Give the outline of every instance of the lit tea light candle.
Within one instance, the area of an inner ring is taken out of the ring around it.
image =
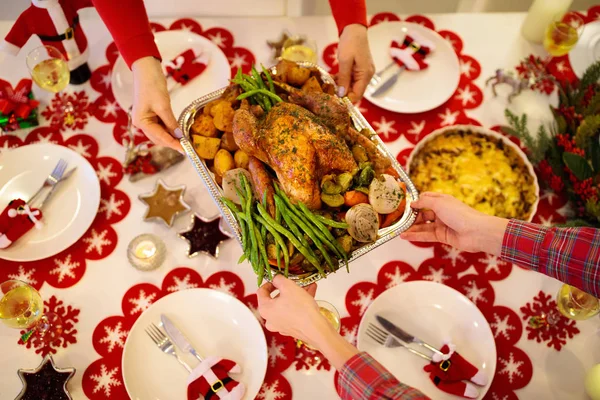
[[[162,240],[155,235],[147,234],[143,234],[133,239],[128,246],[128,258],[132,266],[140,270],[148,271],[158,268],[164,261],[166,253],[166,249]]]

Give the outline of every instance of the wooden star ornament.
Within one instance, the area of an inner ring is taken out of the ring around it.
[[[15,400],[37,400],[42,399],[65,400],[71,400],[72,398],[67,389],[68,382],[75,373],[75,368],[57,368],[51,355],[47,355],[36,369],[19,369],[18,374],[23,384],[23,388]]]
[[[144,220],[153,220],[157,219],[163,221],[167,226],[171,227],[177,215],[183,212],[189,211],[191,208],[183,199],[185,189],[185,185],[174,187],[169,187],[159,178],[153,192],[139,196],[139,199],[148,206],[147,210],[144,216]]]
[[[219,252],[219,245],[224,241],[231,238],[231,235],[223,230],[221,226],[221,218],[217,217],[210,220],[205,219],[193,213],[191,224],[187,231],[179,233],[180,237],[188,242],[188,257],[191,258],[201,253],[209,255],[214,258],[218,258]]]

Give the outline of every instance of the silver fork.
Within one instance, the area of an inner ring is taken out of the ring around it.
[[[50,189],[37,208],[42,209],[47,200],[50,198],[58,186],[64,174],[66,168],[68,164],[64,160],[60,160],[59,163],[62,161],[62,163],[60,167],[56,173],[51,174],[52,180],[54,181],[51,185]]]
[[[54,188],[55,186],[61,179],[67,166],[67,162],[62,159],[60,159],[51,173],[46,179],[43,184],[38,190],[27,202],[28,205],[31,205],[36,198],[42,191],[45,188],[49,187]],[[49,197],[49,194],[42,203]]]
[[[412,348],[406,344],[398,340],[387,332],[371,322],[367,327],[366,333],[371,339],[387,348],[403,347],[412,353],[417,355],[427,360],[431,361],[433,359],[431,357],[416,350]]]
[[[192,371],[191,367],[184,361],[178,355],[172,342],[155,324],[152,323],[147,327],[146,332],[154,342],[159,349],[163,352],[170,355],[174,356],[181,365],[182,365],[190,372]]]
[[[385,67],[381,70],[376,72],[371,79],[368,85],[368,87],[375,89],[381,82],[382,80],[382,75],[388,70],[396,64],[396,62],[392,61]]]

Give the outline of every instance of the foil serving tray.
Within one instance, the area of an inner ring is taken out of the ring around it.
[[[376,133],[358,109],[346,97],[341,100],[346,106],[354,124],[357,130],[367,129],[371,132],[379,150],[388,157],[392,165],[407,188],[406,210],[401,219],[391,226],[379,230],[377,241],[367,244],[351,252],[349,256],[349,262],[353,261],[398,236],[409,228],[415,221],[418,213],[409,206],[412,202],[418,199],[419,193],[407,174]],[[205,105],[221,96],[227,88],[222,88],[197,99],[184,109],[179,118],[178,122],[183,131],[184,136],[180,141],[183,148],[219,209],[222,216],[231,229],[233,235],[241,246],[241,232],[240,227],[231,211],[219,200],[223,195],[223,191],[216,181],[203,160],[197,155],[192,144],[190,129],[194,121],[196,113],[202,110]],[[305,286],[324,278],[317,272],[300,275],[289,274],[289,278],[301,286]],[[306,62],[300,62],[301,67],[315,68],[319,71],[324,82],[334,84],[335,82],[329,73],[317,65]],[[339,270],[332,272],[326,272],[326,276],[344,269],[344,265],[341,261]],[[276,74],[276,67],[272,67],[270,71]]]

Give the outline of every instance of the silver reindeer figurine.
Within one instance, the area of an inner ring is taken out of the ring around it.
[[[497,95],[496,86],[500,84],[507,84],[512,87],[512,91],[508,98],[509,103],[518,95],[524,90],[529,88],[530,84],[530,79],[525,80],[517,77],[513,73],[505,71],[501,69],[497,69],[495,75],[489,78],[486,82],[486,86],[492,83],[492,91],[495,98]]]

